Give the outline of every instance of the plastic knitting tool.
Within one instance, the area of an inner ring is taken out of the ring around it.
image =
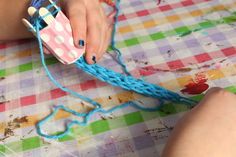
[[[77,61],[85,52],[85,47],[81,48],[74,47],[74,43],[72,35],[72,31],[70,23],[67,17],[60,11],[59,10],[55,18],[47,8],[41,7],[38,11],[35,7],[30,7],[28,10],[29,16],[33,17],[35,13],[38,13],[39,15],[46,24],[46,26],[40,30],[40,35],[44,45],[58,60],[64,64],[71,64]],[[21,19],[27,28],[28,27],[34,35],[36,31],[30,23],[30,22],[25,19]]]

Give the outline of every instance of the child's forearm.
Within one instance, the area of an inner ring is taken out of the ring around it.
[[[32,37],[32,35],[22,23],[21,19],[25,17],[27,17],[27,9],[29,5],[30,1],[31,0],[0,0],[0,41],[9,40],[14,40],[19,39]]]

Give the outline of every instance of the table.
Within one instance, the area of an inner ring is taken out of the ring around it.
[[[95,115],[89,125],[85,127],[75,127],[71,130],[71,134],[58,140],[47,140],[38,136],[35,129],[35,123],[50,113],[54,105],[63,104],[72,109],[85,112],[92,108],[88,104],[61,91],[54,86],[47,77],[41,63],[37,43],[33,40],[21,40],[12,42],[0,44],[0,148],[0,156],[38,157],[53,156],[68,157],[72,156],[87,157],[109,157],[113,156],[126,157],[140,156],[157,157],[159,156],[171,131],[178,120],[187,111],[191,109],[185,105],[169,103],[164,106],[157,112],[145,112],[129,108],[116,112],[109,116]],[[203,93],[209,87],[219,86],[232,92],[236,92],[236,41],[236,2],[232,0],[164,0],[158,6],[156,0],[133,0],[131,1],[122,1],[116,40],[129,71],[136,77],[152,83],[160,85],[171,90],[199,100],[203,97]],[[99,81],[77,69],[73,65],[65,66],[60,63],[52,56],[47,56],[46,60],[52,73],[62,84],[102,104],[105,109],[127,101],[133,100],[147,106],[155,105],[157,101],[107,84]],[[76,119],[70,114],[60,111],[53,120],[43,128],[49,132],[63,131],[64,125],[68,119]],[[113,54],[110,50],[99,63],[118,72],[122,72],[121,67],[112,59]],[[196,86],[205,87],[196,90]]]

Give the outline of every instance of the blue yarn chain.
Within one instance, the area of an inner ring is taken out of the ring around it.
[[[47,116],[43,119],[39,121],[36,125],[37,132],[40,136],[51,139],[57,139],[69,134],[71,128],[75,125],[85,126],[90,121],[94,114],[99,113],[105,114],[109,114],[117,110],[125,108],[129,106],[140,110],[147,111],[151,112],[159,110],[165,101],[178,102],[183,103],[187,105],[193,105],[197,103],[197,102],[179,95],[162,87],[144,81],[130,76],[128,71],[125,65],[122,60],[120,51],[117,47],[116,49],[115,38],[118,16],[120,10],[119,5],[121,0],[116,0],[116,6],[117,12],[115,16],[115,20],[114,29],[112,35],[111,47],[117,54],[118,63],[121,65],[124,71],[128,76],[121,74],[105,68],[97,64],[92,65],[88,65],[83,56],[75,62],[75,66],[87,73],[102,81],[121,88],[131,91],[133,91],[146,96],[156,98],[160,101],[160,105],[156,105],[155,107],[145,107],[136,103],[137,102],[130,101],[106,110],[102,108],[101,104],[93,100],[63,86],[59,82],[55,80],[48,68],[45,62],[45,59],[43,51],[43,46],[42,41],[40,35],[41,22],[42,18],[38,17],[34,17],[32,22],[35,29],[39,46],[41,58],[41,61],[46,73],[51,81],[59,88],[64,91],[69,93],[74,96],[80,98],[80,99],[93,105],[94,109],[87,113],[83,113],[77,112],[66,107],[62,105],[56,106],[52,112]],[[80,117],[83,119],[82,121],[74,120],[67,123],[64,132],[59,134],[51,135],[43,132],[42,126],[56,115],[59,110],[63,110],[70,113],[75,116]],[[32,0],[31,6],[39,8],[45,0]],[[53,5],[49,5],[48,8]]]

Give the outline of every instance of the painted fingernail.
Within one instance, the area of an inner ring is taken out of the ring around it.
[[[79,48],[84,48],[85,43],[84,40],[79,40],[78,44],[79,46]]]
[[[92,59],[94,63],[95,65],[97,61],[96,60],[96,56],[92,56]]]

